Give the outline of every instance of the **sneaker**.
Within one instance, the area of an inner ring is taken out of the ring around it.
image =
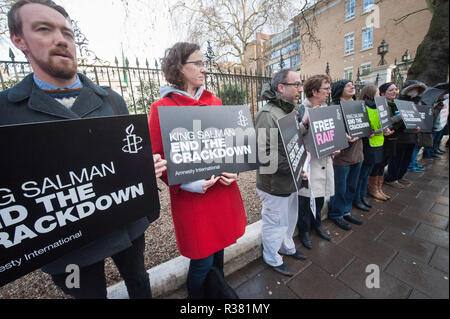
[[[425,170],[425,166],[423,166],[418,163],[416,163],[415,167],[421,169]]]
[[[282,265],[278,266],[271,266],[272,269],[282,274],[283,275],[290,277],[295,276],[293,275],[295,274],[288,270],[286,264],[283,263]]]
[[[446,152],[440,149],[436,149],[435,152],[436,153],[440,155],[442,155],[446,153]]]

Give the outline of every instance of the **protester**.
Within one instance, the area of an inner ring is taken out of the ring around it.
[[[110,116],[118,114],[128,114],[126,104],[120,96],[109,88],[99,87],[82,74],[77,72],[76,46],[71,21],[65,9],[49,0],[20,0],[15,2],[8,14],[8,23],[12,43],[26,55],[34,71],[15,86],[0,93],[0,125],[57,121],[75,119]],[[130,298],[151,298],[151,287],[144,263],[145,233],[150,221],[144,217],[121,228],[79,249],[73,251],[42,268],[44,272],[51,274],[54,283],[66,293],[76,298],[106,298],[107,294],[104,267],[104,259],[111,256],[125,282]],[[79,288],[68,289],[66,285],[66,266],[74,264],[80,267],[80,283]],[[165,161],[156,153],[154,157],[156,175],[160,175],[165,169]]]
[[[363,153],[363,147],[362,140],[358,138],[352,138],[347,135],[349,143],[349,147],[341,151],[333,160],[335,187],[335,195],[330,198],[328,217],[339,227],[345,230],[351,230],[351,226],[347,222],[359,225],[363,224],[361,220],[351,214],[352,206],[353,201],[356,195],[357,184],[362,164],[364,158]],[[348,80],[342,80],[335,82],[332,86],[332,104],[340,104],[340,101],[353,100],[355,93],[355,88],[352,82]]]
[[[439,155],[445,154],[445,151],[440,149],[440,144],[445,132],[445,128],[448,128],[447,123],[449,110],[448,107],[448,86],[446,90],[442,90],[441,95],[437,99],[433,106],[433,147],[425,147],[423,153],[423,159],[440,159]]]
[[[417,134],[419,130],[407,130],[403,122],[400,128],[395,130],[397,133],[397,143],[396,150],[389,163],[388,170],[384,183],[393,187],[396,188],[402,189],[411,184],[404,176],[406,173],[415,147],[417,143]],[[409,80],[404,83],[399,99],[409,101],[416,103],[420,103],[420,95],[427,89],[426,85],[421,82],[413,80]]]
[[[402,125],[402,120],[400,115],[394,102],[394,100],[397,96],[398,92],[396,85],[392,82],[387,82],[379,87],[380,96],[385,96],[387,101],[388,111],[390,115],[390,119],[393,124],[391,130],[392,134],[384,137],[383,152],[383,159],[380,163],[375,164],[369,177],[367,193],[376,199],[385,201],[391,197],[382,191],[382,187],[384,180],[384,174],[385,168],[388,164],[396,149],[397,141],[397,136],[396,132]]]
[[[366,197],[368,187],[372,193],[377,193],[377,188],[376,181],[372,178],[369,184],[368,183],[369,176],[374,166],[383,161],[383,154],[384,134],[389,135],[393,133],[390,129],[387,129],[385,133],[382,130],[379,116],[375,102],[375,97],[379,97],[379,90],[377,86],[373,85],[367,85],[362,88],[358,99],[364,101],[367,109],[370,123],[373,133],[367,138],[362,138],[363,146],[364,160],[361,169],[354,204],[355,207],[364,211],[369,211],[372,206],[368,201]]]
[[[192,299],[205,298],[203,286],[205,279],[213,265],[218,268],[223,277],[224,249],[234,243],[244,234],[246,225],[246,217],[243,203],[237,182],[237,174],[233,174],[224,172],[219,176],[180,185],[169,186],[172,215],[177,243],[181,255],[191,259],[187,281],[188,297]],[[158,108],[166,106],[187,106],[222,105],[221,100],[205,89],[203,85],[205,78],[206,69],[204,65],[204,58],[197,44],[181,42],[166,50],[162,65],[162,70],[166,79],[172,86],[161,87],[161,99],[152,104],[150,111],[149,123],[152,145],[154,153],[163,153],[163,146],[159,119]],[[167,184],[167,175],[163,173],[162,180]]]
[[[312,190],[308,188],[303,188],[299,190],[298,195],[299,203],[297,227],[299,232],[299,238],[305,248],[312,249],[312,243],[309,234],[310,230],[314,229],[319,237],[328,241],[331,240],[329,235],[322,230],[321,225],[321,213],[326,197],[334,196],[334,174],[332,156],[339,154],[339,151],[331,155],[316,159],[312,159],[309,164],[310,168],[309,180]],[[304,85],[304,90],[306,97],[300,107],[300,113],[303,125],[308,127],[309,123],[307,110],[312,108],[327,107],[326,101],[331,92],[331,81],[328,75],[315,75],[308,79]],[[315,200],[316,217],[314,217],[310,204],[311,190]]]
[[[276,169],[269,174],[261,169],[257,172],[256,185],[258,194],[262,202],[262,234],[263,260],[275,270],[287,276],[293,276],[292,272],[288,270],[280,254],[289,255],[296,259],[303,259],[307,258],[294,245],[293,236],[298,216],[298,206],[297,193],[290,169],[289,164],[278,128],[277,121],[298,108],[297,103],[303,88],[299,75],[296,71],[289,69],[283,69],[273,76],[271,85],[267,84],[262,88],[262,96],[268,103],[257,113],[255,126],[257,133],[259,154],[270,154],[270,158],[278,160]],[[271,139],[271,131],[277,131],[278,141]],[[304,125],[300,126],[304,133]],[[263,163],[266,165],[271,163]]]

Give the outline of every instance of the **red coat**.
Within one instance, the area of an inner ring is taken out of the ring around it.
[[[208,189],[205,194],[192,193],[180,189],[180,185],[170,186],[171,209],[178,249],[182,255],[191,259],[202,259],[235,243],[245,232],[246,223],[247,225],[245,210],[239,188],[236,182],[228,186],[224,186],[218,181],[215,185]],[[159,107],[181,105],[179,106],[222,105],[221,100],[205,89],[199,101],[182,95],[172,94],[171,98],[166,97],[153,103],[150,110],[149,123],[153,154],[160,154],[164,157],[160,126],[159,115],[157,109]],[[165,172],[161,179],[167,184],[167,176]]]

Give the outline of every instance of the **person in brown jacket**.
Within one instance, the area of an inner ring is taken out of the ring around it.
[[[337,226],[345,230],[352,230],[348,222],[359,225],[363,222],[356,217],[351,215],[353,200],[355,197],[361,167],[364,159],[363,150],[363,144],[361,139],[357,138],[352,139],[347,135],[349,143],[349,147],[341,151],[340,154],[334,157],[333,162],[335,186],[335,195],[330,198],[328,216]],[[341,80],[336,82],[332,86],[332,98],[333,104],[340,104],[340,100],[352,100],[355,93],[355,88],[352,82],[348,80]]]

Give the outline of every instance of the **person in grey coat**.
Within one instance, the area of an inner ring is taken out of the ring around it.
[[[45,122],[129,114],[123,98],[109,88],[99,87],[82,74],[77,73],[76,50],[71,22],[66,10],[49,0],[19,0],[12,7],[8,15],[8,21],[12,43],[26,55],[34,71],[15,86],[0,93],[0,126],[16,124]],[[151,298],[151,290],[148,275],[144,264],[145,232],[149,225],[149,220],[145,217],[123,226],[115,231],[79,249],[73,251],[43,267],[44,272],[51,274],[54,283],[66,293],[76,298],[106,298],[107,294],[104,267],[104,258],[112,257],[126,284],[130,298]],[[80,270],[80,287],[69,289],[66,285],[66,269],[68,265],[77,265]],[[154,157],[156,175],[160,176],[165,169],[166,162],[158,155]]]

